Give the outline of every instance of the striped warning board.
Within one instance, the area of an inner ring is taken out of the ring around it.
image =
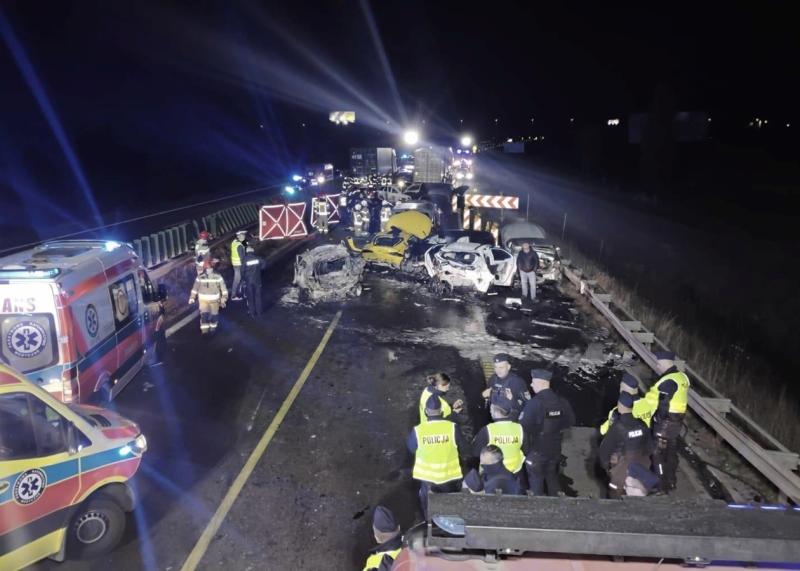
[[[465,202],[466,206],[485,208],[518,209],[519,207],[519,198],[514,196],[497,196],[477,194],[465,194]]]

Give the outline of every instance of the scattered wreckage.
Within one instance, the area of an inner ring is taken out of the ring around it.
[[[516,273],[516,257],[505,249],[495,246],[471,242],[467,236],[451,243],[433,246],[424,254],[424,264],[431,281],[431,289],[438,293],[445,293],[456,288],[469,288],[481,293],[487,293],[491,286],[512,286]]]
[[[560,249],[547,240],[546,234],[543,228],[536,224],[528,222],[516,222],[502,226],[500,233],[501,245],[515,256],[521,249],[522,243],[529,242],[538,255],[540,263],[538,272],[546,282],[560,279],[561,273]]]
[[[340,244],[326,244],[301,253],[296,257],[294,271],[294,285],[299,288],[299,297],[315,301],[325,301],[359,296],[362,292],[362,279],[365,262],[360,256],[355,256],[344,246]]]

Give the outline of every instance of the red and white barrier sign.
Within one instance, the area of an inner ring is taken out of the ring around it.
[[[293,203],[291,204],[279,204],[262,206],[260,210],[260,230],[259,235],[261,240],[301,237],[308,235],[307,229],[303,221],[306,205],[305,203]]]
[[[334,224],[340,222],[339,205],[339,200],[340,194],[336,194],[332,195],[325,195],[324,198],[328,204],[328,225]],[[318,213],[317,206],[318,201],[322,199],[323,197],[312,197],[311,222],[312,227],[316,227],[317,217]]]
[[[519,209],[519,198],[514,196],[498,196],[475,194],[465,194],[465,205],[468,207],[491,208],[512,209]]]

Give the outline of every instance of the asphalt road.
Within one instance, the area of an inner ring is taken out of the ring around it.
[[[480,394],[485,382],[481,361],[502,350],[512,355],[514,368],[523,374],[532,367],[550,364],[556,372],[554,387],[574,403],[580,424],[594,427],[614,402],[621,346],[600,321],[585,314],[566,287],[543,286],[540,301],[529,313],[503,306],[507,292],[481,298],[465,294],[439,300],[423,286],[380,273],[368,273],[363,296],[341,304],[301,305],[291,285],[292,264],[288,258],[269,269],[265,314],[258,320],[249,319],[242,304],[231,303],[223,313],[221,330],[211,339],[201,339],[196,320],[170,336],[165,362],[142,372],[113,403],[117,410],[140,423],[150,445],[137,478],[141,506],[131,517],[122,544],[107,557],[88,562],[42,563],[36,569],[179,569],[310,358],[338,311],[342,315],[317,363],[201,560],[200,569],[342,569],[359,567],[371,542],[370,521],[372,507],[382,503],[395,510],[404,528],[420,520],[405,439],[417,420],[417,402],[426,374],[441,370],[451,375],[469,404],[472,424],[481,425],[485,414]]]

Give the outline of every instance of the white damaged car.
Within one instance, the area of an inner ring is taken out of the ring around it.
[[[483,244],[469,242],[469,237],[464,237],[450,244],[436,245],[427,250],[424,256],[424,262],[426,270],[431,279],[432,290],[442,293],[458,288],[469,288],[484,294],[493,286],[512,286],[516,272],[516,257],[504,248]]]
[[[505,249],[513,254],[515,258],[521,249],[523,243],[528,241],[539,256],[540,265],[537,272],[544,281],[558,280],[561,276],[561,270],[560,249],[547,240],[545,231],[541,226],[528,222],[515,222],[502,227],[500,233],[500,240]]]

